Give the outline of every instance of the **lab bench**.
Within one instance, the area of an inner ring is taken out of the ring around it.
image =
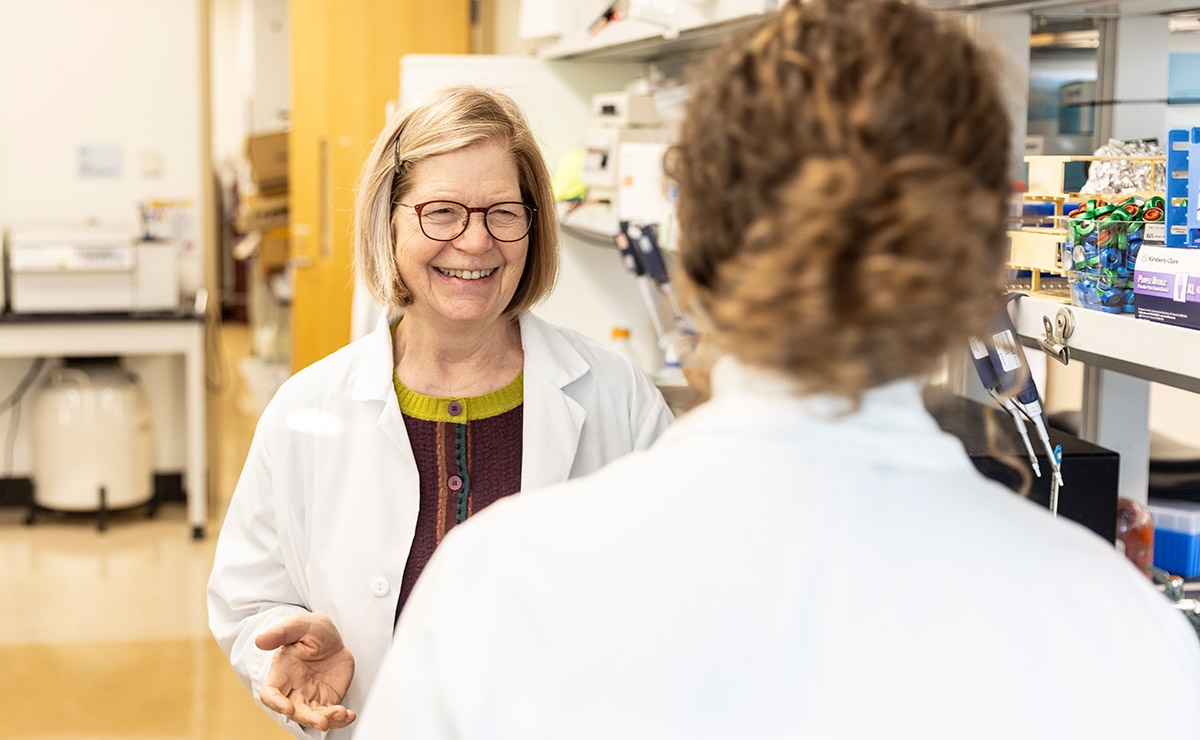
[[[108,314],[0,314],[0,359],[48,357],[169,356],[182,358],[184,374],[174,385],[184,400],[183,432],[185,440],[184,489],[187,505],[187,519],[193,539],[203,539],[207,517],[207,484],[205,398],[205,316],[191,311]]]

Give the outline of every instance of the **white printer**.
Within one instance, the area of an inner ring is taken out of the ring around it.
[[[180,306],[178,245],[171,242],[145,242],[137,240],[129,230],[113,226],[82,225],[78,226],[14,227],[8,231],[4,257],[9,306],[13,313],[131,312],[175,310]]]

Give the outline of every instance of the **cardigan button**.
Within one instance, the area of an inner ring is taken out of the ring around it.
[[[463,411],[462,404],[458,401],[451,401],[448,405],[447,409],[449,414],[456,417],[460,415]]]
[[[463,482],[460,476],[454,475],[447,480],[447,485],[450,490],[457,492],[462,488]]]

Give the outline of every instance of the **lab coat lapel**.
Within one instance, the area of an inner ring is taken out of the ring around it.
[[[525,359],[524,372],[522,491],[564,481],[568,478],[573,467],[586,414],[585,408],[565,392],[565,387],[589,371],[589,365],[572,346],[547,324],[527,312],[520,319],[521,336]]]
[[[415,459],[399,407],[393,382],[394,366],[390,323],[395,318],[384,314],[380,319],[375,330],[363,340],[367,345],[356,373],[353,397],[355,401],[380,402],[382,406],[377,422],[381,431],[400,451],[402,465],[416,475]]]

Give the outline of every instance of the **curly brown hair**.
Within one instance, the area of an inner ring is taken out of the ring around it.
[[[667,168],[679,185],[680,250],[678,264],[684,287],[695,296],[716,346],[748,363],[785,372],[809,392],[829,392],[856,400],[870,387],[932,370],[944,352],[980,330],[999,307],[997,292],[1006,254],[1004,222],[1011,187],[1008,172],[1010,124],[990,58],[949,21],[898,0],[812,0],[790,3],[712,55],[697,77],[679,143],[670,154]]]

